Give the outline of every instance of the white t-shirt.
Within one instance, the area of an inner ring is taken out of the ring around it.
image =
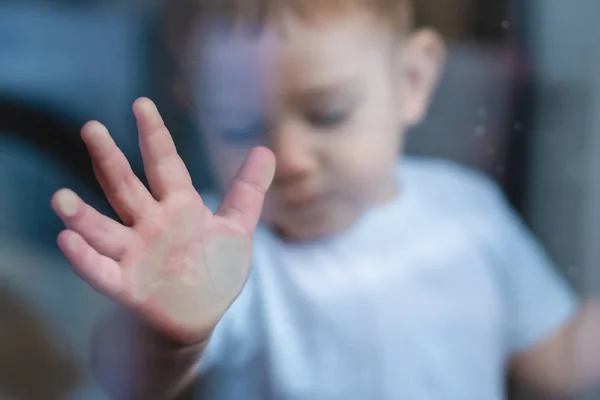
[[[397,168],[401,191],[396,200],[368,211],[351,229],[330,240],[301,244],[285,243],[262,226],[255,235],[253,271],[245,289],[221,321],[201,362],[200,399],[360,400],[371,399],[493,400],[505,398],[505,366],[510,355],[542,342],[573,315],[577,301],[545,254],[508,206],[497,188],[483,177],[448,162],[406,158]]]

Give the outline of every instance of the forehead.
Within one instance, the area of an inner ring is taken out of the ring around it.
[[[391,41],[391,33],[378,26],[374,20],[367,15],[354,15],[319,25],[305,23],[291,16],[281,16],[276,22],[270,23],[258,34],[240,29],[233,31],[221,23],[214,21],[197,34],[192,50],[195,72],[207,89],[219,98],[227,97],[231,102],[258,102],[270,91],[287,92],[304,89],[308,86],[319,86],[354,77],[368,69],[373,62],[381,58],[381,49]],[[240,91],[247,92],[247,96],[240,96]]]

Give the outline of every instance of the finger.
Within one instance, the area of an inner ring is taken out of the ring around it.
[[[132,243],[134,239],[134,234],[132,230],[115,221],[108,217],[103,215],[87,204],[72,191],[67,189],[59,190],[53,197],[51,203],[53,209],[65,224],[67,228],[76,232],[83,237],[88,244],[101,254],[110,258],[117,260],[121,258],[123,254]]]
[[[239,223],[246,232],[252,233],[256,227],[260,216],[264,201],[265,194],[272,182],[275,171],[275,158],[272,152],[265,148],[260,147],[253,150],[248,157],[235,178],[217,214],[223,217],[231,219]]]
[[[179,156],[171,136],[153,102],[146,98],[139,98],[134,104],[134,112],[136,117],[140,139],[140,146],[147,178],[153,194],[159,200],[163,198],[170,193],[189,190],[193,190],[191,178],[182,160]]]
[[[60,233],[57,240],[59,246],[66,257],[71,264],[73,269],[78,276],[99,292],[115,300],[123,290],[123,280],[121,270],[117,262],[105,256],[101,255],[95,250],[76,232],[69,230],[65,230]]]
[[[97,178],[103,189],[110,203],[120,217],[126,224],[130,225],[144,214],[152,204],[154,200],[149,192],[133,172],[130,165],[125,156],[117,146],[106,128],[98,122],[92,120],[82,128],[82,137],[90,153]]]

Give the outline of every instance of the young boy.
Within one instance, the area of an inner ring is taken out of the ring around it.
[[[200,399],[502,399],[507,371],[550,395],[568,395],[581,391],[600,378],[600,348],[594,336],[600,329],[598,306],[589,305],[576,312],[576,298],[553,272],[550,262],[489,181],[447,162],[398,158],[405,131],[424,117],[444,59],[443,41],[431,30],[411,31],[411,6],[407,0],[350,0],[222,1],[184,10],[190,29],[180,26],[190,91],[221,187],[229,187],[219,207],[211,210],[212,198],[199,196],[152,101],[143,98],[133,104],[150,191],[133,175],[127,161],[102,125],[92,121],[81,130],[99,181],[123,224],[102,216],[67,189],[56,193],[52,205],[68,228],[58,236],[59,245],[81,278],[123,307],[98,325],[93,343],[96,377],[113,398],[173,398],[200,375]]]

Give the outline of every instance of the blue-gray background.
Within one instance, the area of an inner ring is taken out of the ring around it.
[[[210,183],[197,134],[183,111],[174,106],[168,88],[169,61],[160,45],[160,1],[2,0],[0,4],[0,396],[40,398],[103,399],[93,383],[87,367],[89,332],[98,315],[111,305],[76,279],[56,249],[55,237],[62,224],[50,211],[49,198],[58,187],[71,187],[104,212],[111,213],[92,178],[77,137],[80,124],[94,118],[106,124],[135,166],[140,167],[131,103],[139,96],[150,96],[159,104],[199,188]],[[453,23],[443,19],[444,10],[429,12],[449,36],[449,64],[428,120],[408,136],[410,153],[447,157],[483,170],[499,183],[578,291],[587,295],[595,293],[599,283],[600,202],[600,65],[597,21],[600,16],[600,3],[594,0],[475,1],[457,0],[465,10]],[[515,392],[516,398],[531,399],[528,394]],[[35,385],[41,392],[22,393]]]

